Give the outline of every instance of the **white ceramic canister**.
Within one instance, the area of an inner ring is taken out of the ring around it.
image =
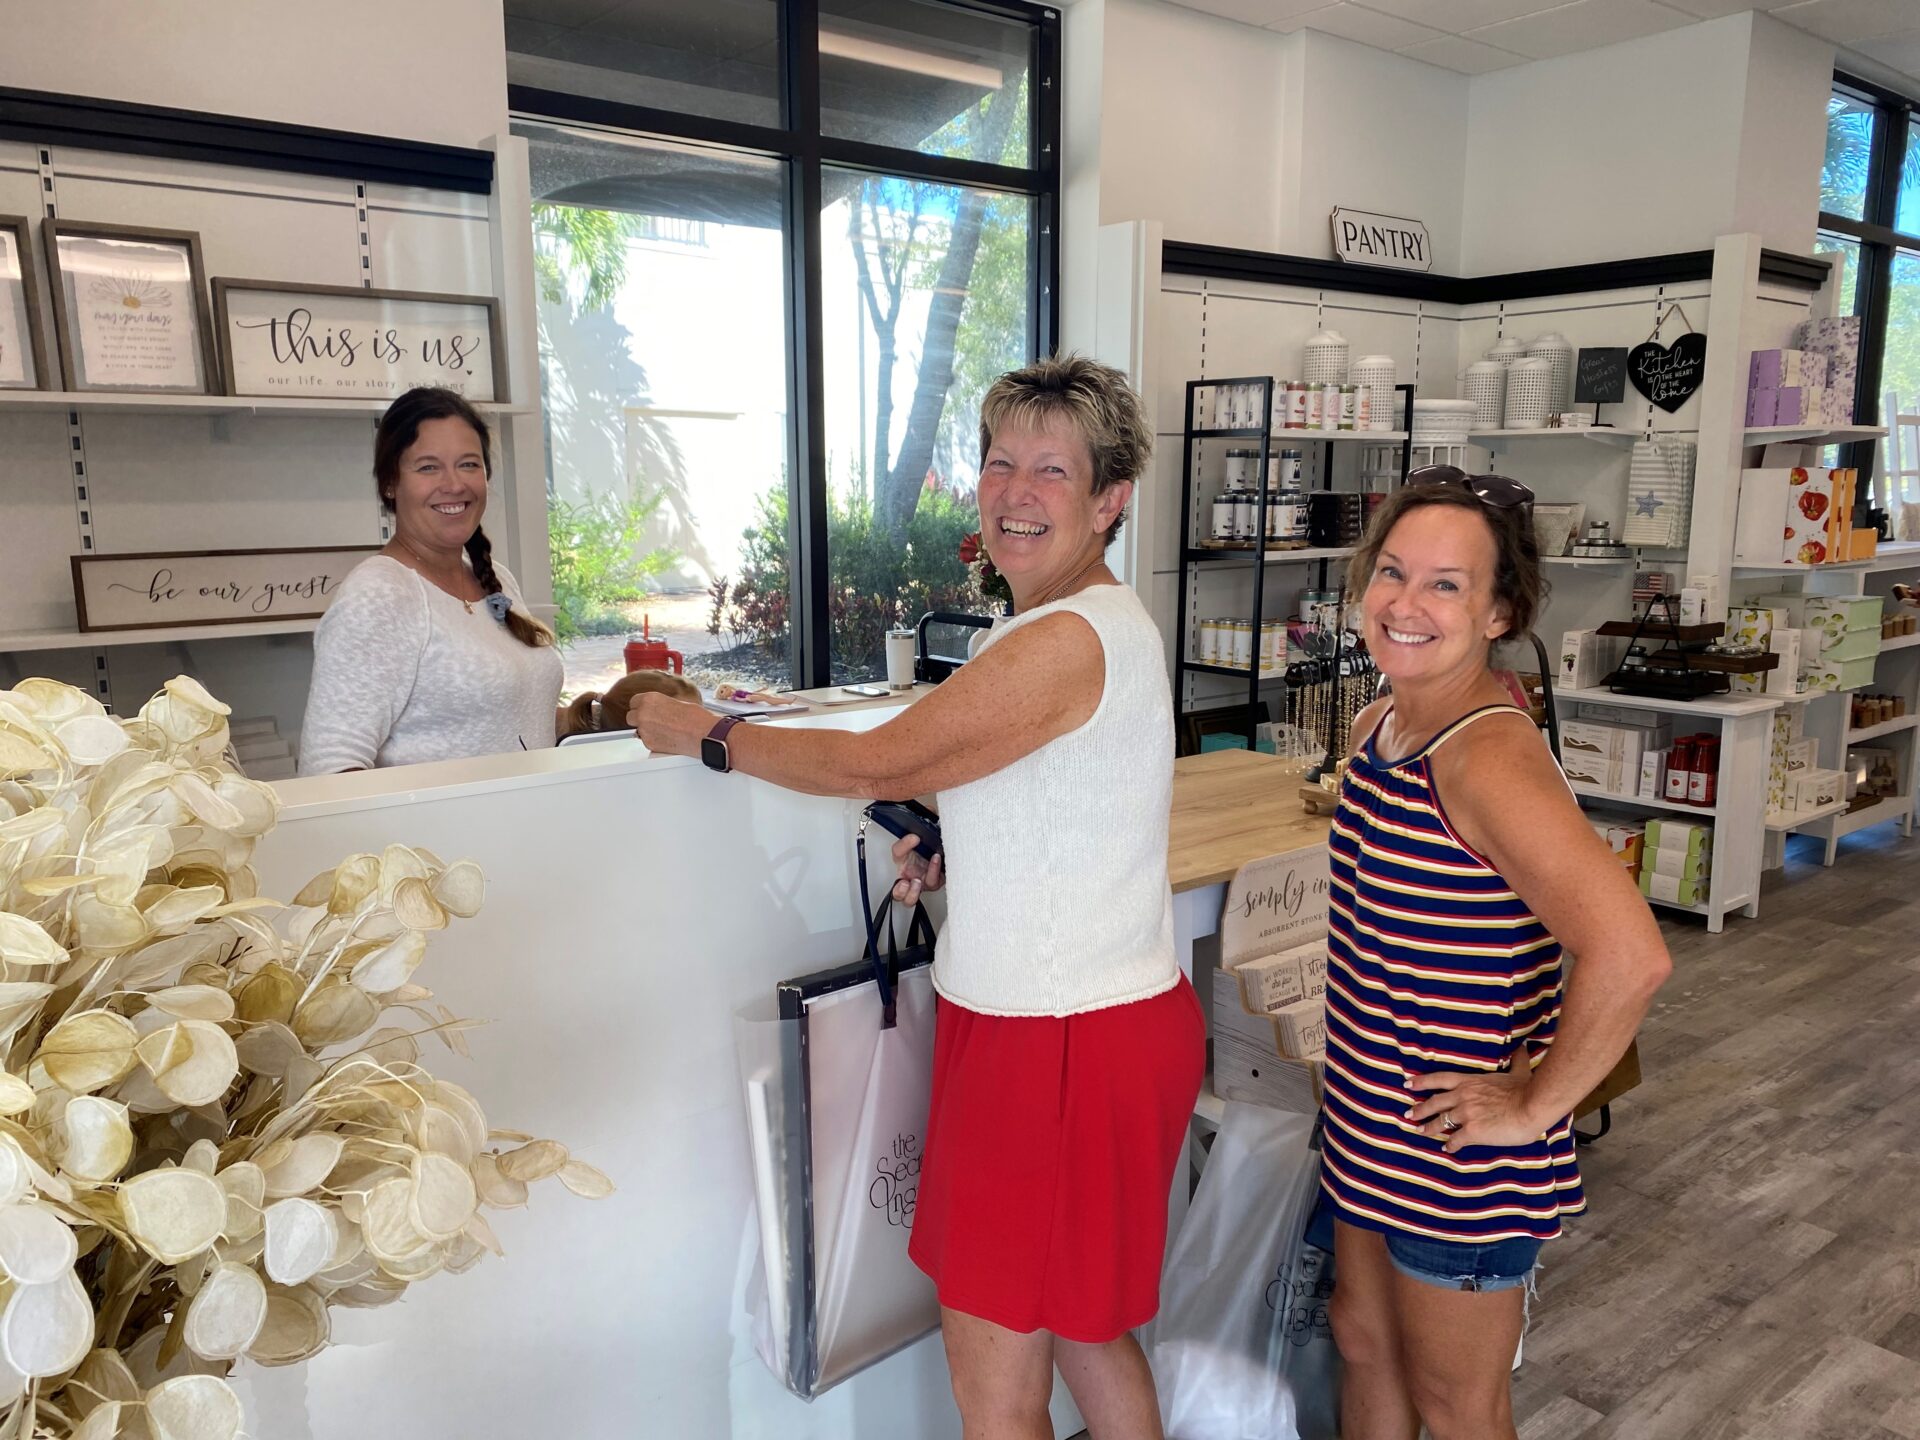
[[[1485,358],[1507,365],[1525,356],[1527,351],[1527,343],[1516,337],[1509,336],[1499,339],[1485,354]]]
[[[1350,347],[1348,340],[1337,331],[1324,330],[1309,338],[1304,347],[1303,375],[1307,381],[1335,385],[1348,382]]]
[[[1549,360],[1537,357],[1521,357],[1508,367],[1506,396],[1503,414],[1503,427],[1511,429],[1544,429],[1552,411],[1553,366]]]
[[[1369,416],[1363,428],[1386,431],[1396,429],[1397,411],[1395,387],[1397,383],[1397,366],[1393,356],[1374,354],[1360,357],[1352,362],[1348,370],[1351,383],[1365,387]]]
[[[1547,332],[1536,338],[1527,346],[1528,357],[1548,360],[1552,368],[1552,392],[1549,413],[1556,415],[1571,408],[1573,394],[1574,348],[1564,335],[1557,332]]]
[[[1476,404],[1476,412],[1473,424],[1476,429],[1500,429],[1503,422],[1508,368],[1499,361],[1488,358],[1473,362],[1466,369],[1463,384],[1463,398]]]

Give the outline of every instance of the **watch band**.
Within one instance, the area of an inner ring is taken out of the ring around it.
[[[729,773],[732,769],[730,750],[726,738],[732,729],[743,721],[741,716],[724,716],[716,723],[701,743],[701,760],[707,767],[721,773]]]

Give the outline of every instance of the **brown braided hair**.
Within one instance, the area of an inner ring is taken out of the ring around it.
[[[398,483],[402,456],[415,442],[423,424],[436,419],[457,418],[472,428],[478,438],[488,480],[492,475],[490,430],[484,418],[467,399],[443,387],[415,387],[397,398],[382,415],[376,431],[374,450],[374,476],[382,505],[390,513],[395,511],[394,490]],[[478,526],[464,546],[472,569],[486,596],[503,594],[503,587],[491,561],[492,543]],[[554,632],[529,614],[517,608],[509,610],[504,622],[510,634],[527,646],[536,647],[555,644]]]

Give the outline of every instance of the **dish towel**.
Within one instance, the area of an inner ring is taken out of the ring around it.
[[[1628,545],[1680,548],[1688,543],[1696,448],[1692,442],[1666,436],[1639,441],[1633,448],[1628,482],[1627,515],[1622,539]]]

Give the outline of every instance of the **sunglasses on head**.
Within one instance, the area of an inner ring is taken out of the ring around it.
[[[1535,498],[1534,493],[1524,484],[1509,477],[1491,474],[1469,474],[1457,466],[1449,464],[1420,466],[1407,473],[1407,485],[1461,485],[1482,502],[1497,509],[1511,509],[1531,505]]]

